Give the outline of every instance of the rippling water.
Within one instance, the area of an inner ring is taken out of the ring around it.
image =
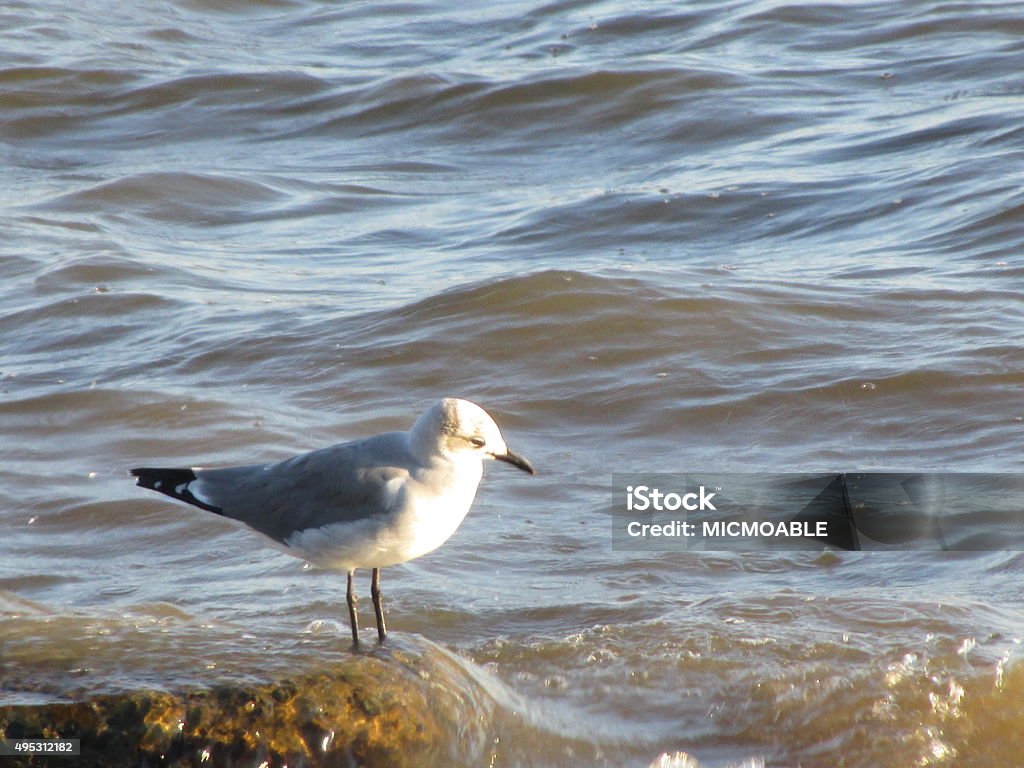
[[[12,2],[0,11],[0,539],[0,665],[6,702],[153,685],[168,688],[288,674],[346,654],[342,576],[307,569],[223,520],[142,494],[124,474],[129,465],[256,462],[408,424],[440,395],[468,396],[493,411],[510,443],[541,469],[534,480],[490,466],[474,510],[453,540],[432,555],[384,573],[395,643],[452,650],[492,741],[466,765],[647,765],[664,752],[685,751],[709,767],[762,758],[767,766],[1002,766],[1020,763],[1024,557],[1018,553],[612,553],[608,502],[612,471],[1022,470],[1024,362],[1023,19],[1019,3],[498,3],[350,3],[337,7],[309,0],[124,5],[96,2]]]

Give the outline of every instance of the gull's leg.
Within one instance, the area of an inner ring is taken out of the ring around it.
[[[357,599],[354,590],[354,569],[348,571],[347,584],[347,596],[346,596],[349,613],[352,637],[354,646],[359,644],[358,632]]]
[[[386,634],[386,630],[382,605],[382,597],[380,585],[380,568],[372,568],[371,593],[376,616],[377,625],[379,640],[384,641]]]

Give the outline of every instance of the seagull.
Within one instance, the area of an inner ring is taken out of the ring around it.
[[[481,407],[464,399],[444,398],[423,413],[408,432],[386,433],[309,452],[275,463],[224,468],[131,468],[138,485],[213,513],[242,522],[294,556],[325,568],[347,571],[347,600],[353,644],[359,645],[357,601],[353,583],[356,568],[372,568],[371,591],[380,642],[386,638],[380,583],[380,568],[402,563],[433,551],[453,535],[472,505],[483,472],[483,460],[497,459],[533,475],[536,471],[527,459],[509,449],[492,417]]]

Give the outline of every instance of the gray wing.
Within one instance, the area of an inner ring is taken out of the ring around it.
[[[405,481],[416,463],[406,446],[404,433],[389,433],[353,443],[342,444],[296,456],[278,463],[218,469],[195,469],[196,480],[189,483],[189,491],[212,511],[240,521],[281,543],[297,532],[334,523],[350,522],[390,514],[395,486]]]

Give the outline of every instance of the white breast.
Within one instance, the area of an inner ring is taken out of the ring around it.
[[[357,521],[333,523],[322,527],[295,532],[286,542],[289,548],[307,560],[323,567],[342,570],[387,566],[405,562],[433,551],[453,535],[472,505],[482,472],[482,465],[478,460],[461,464],[456,468],[444,467],[448,482],[435,471],[424,471],[408,478],[389,490],[389,509]]]

